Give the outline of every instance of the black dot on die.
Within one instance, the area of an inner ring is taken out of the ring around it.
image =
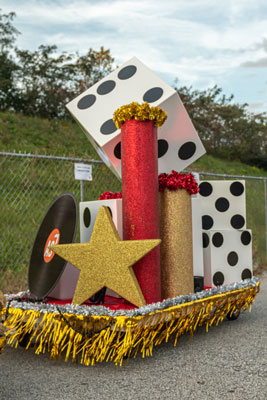
[[[245,220],[243,216],[237,214],[232,217],[230,222],[232,227],[236,229],[240,229],[244,226],[245,222]]]
[[[168,150],[169,146],[167,141],[163,139],[159,139],[158,142],[158,158],[159,158],[166,154]]]
[[[202,182],[199,186],[200,190],[199,194],[205,197],[206,197],[212,194],[213,189],[212,185],[208,182]]]
[[[202,234],[203,248],[207,248],[209,245],[209,236],[205,233]]]
[[[99,85],[99,87],[97,89],[97,93],[100,95],[105,95],[109,93],[114,89],[116,85],[115,81],[111,80],[108,80]]]
[[[112,218],[112,211],[110,207],[107,207],[110,213],[110,214]]]
[[[249,279],[250,279],[252,278],[252,274],[250,270],[246,268],[247,269],[244,269],[241,275],[242,280]]]
[[[237,196],[239,196],[243,194],[244,190],[244,185],[240,182],[233,182],[230,187],[230,191],[232,195]]]
[[[108,120],[104,123],[102,125],[100,129],[100,132],[105,135],[111,134],[115,132],[117,129],[113,120],[114,119],[109,119],[111,120]]]
[[[235,266],[238,262],[238,256],[236,252],[233,251],[229,253],[227,257],[228,264],[231,266]]]
[[[241,237],[241,241],[243,245],[247,245],[250,244],[251,240],[251,236],[250,232],[246,231],[244,231],[243,233],[242,231]]]
[[[121,142],[118,142],[114,149],[114,154],[117,159],[121,159]]]
[[[118,78],[122,80],[125,80],[130,78],[135,74],[137,70],[136,66],[132,65],[129,65],[120,70],[118,74]]]
[[[203,215],[205,216],[202,216],[202,227],[204,230],[208,230],[211,229],[214,223],[213,218],[207,215]]]
[[[217,232],[213,235],[212,240],[212,242],[215,247],[221,247],[224,241],[223,235],[221,233]]]
[[[150,89],[144,94],[143,99],[145,102],[152,103],[156,101],[162,97],[163,93],[163,89],[159,87],[155,87],[151,89]]]
[[[86,207],[83,214],[83,219],[85,227],[88,228],[90,224],[91,220],[91,215],[90,211],[88,207]]]
[[[96,96],[94,95],[87,95],[83,97],[79,100],[79,101],[77,105],[78,108],[82,110],[87,109],[92,106],[95,102],[96,100]]]
[[[180,148],[178,152],[178,157],[182,160],[187,160],[192,157],[195,153],[196,149],[196,144],[193,142],[189,141],[189,142],[184,143]]]
[[[215,208],[220,212],[224,212],[228,210],[229,206],[229,202],[226,198],[222,197],[221,197],[217,199],[215,203]]]
[[[213,282],[215,286],[218,286],[223,285],[224,281],[224,276],[222,272],[216,272],[213,276]]]

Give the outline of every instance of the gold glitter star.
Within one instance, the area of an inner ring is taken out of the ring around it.
[[[146,304],[145,300],[135,275],[131,267],[140,259],[161,243],[160,239],[138,240],[123,241],[120,238],[107,207],[101,206],[96,219],[90,242],[86,243],[57,245],[48,247],[54,252],[80,270],[80,273],[72,303],[75,304],[81,304],[105,286],[114,291],[133,304],[139,307]]]

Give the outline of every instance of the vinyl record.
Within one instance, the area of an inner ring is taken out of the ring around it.
[[[50,291],[54,288],[56,284],[63,272],[67,262],[47,248],[51,245],[72,243],[75,236],[78,216],[76,199],[72,193],[64,193],[55,200],[47,212],[41,224],[35,239],[31,255],[28,276],[30,294],[38,298],[42,298],[48,295]]]

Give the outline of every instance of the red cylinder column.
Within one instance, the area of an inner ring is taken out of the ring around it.
[[[158,175],[158,158],[157,129],[154,125],[154,121],[141,121],[133,119],[125,121],[121,128],[121,157],[122,179],[123,219],[123,240],[155,239],[160,237],[159,228]],[[160,261],[160,248],[158,246],[134,265],[134,271],[147,304],[161,300]]]

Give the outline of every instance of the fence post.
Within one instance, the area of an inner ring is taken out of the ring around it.
[[[80,180],[80,196],[81,200],[79,201],[83,202],[84,200],[84,181],[82,180]]]

